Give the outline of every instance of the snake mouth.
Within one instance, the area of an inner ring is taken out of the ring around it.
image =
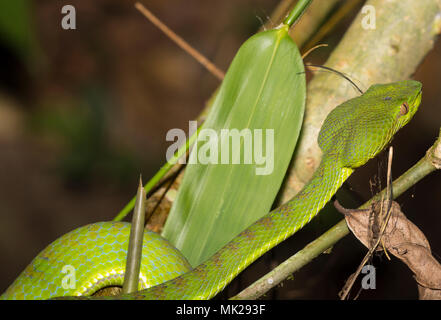
[[[421,100],[422,93],[422,89],[420,89],[418,93],[415,97],[413,102],[413,106],[416,107],[417,105],[418,103],[418,106]]]

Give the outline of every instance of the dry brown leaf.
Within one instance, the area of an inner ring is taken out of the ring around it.
[[[429,243],[422,231],[405,216],[398,203],[392,201],[391,210],[391,214],[389,220],[382,237],[382,242],[386,250],[405,263],[413,272],[418,285],[419,295],[420,299],[441,299],[441,264],[432,256]],[[381,207],[387,208],[387,201],[384,201],[382,207],[380,202],[375,203],[370,209],[358,210],[345,209],[340,207],[338,209],[344,214],[348,226],[351,231],[367,248],[371,248],[373,243],[377,243],[381,224],[380,218]],[[378,246],[377,250],[383,250],[383,246]]]

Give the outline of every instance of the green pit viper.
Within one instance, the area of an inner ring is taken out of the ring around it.
[[[264,253],[293,234],[311,220],[331,198],[337,190],[356,168],[363,165],[377,154],[387,145],[398,130],[408,123],[417,110],[421,101],[421,83],[411,80],[393,83],[372,85],[363,95],[349,100],[336,107],[326,118],[319,134],[318,143],[322,151],[322,160],[310,181],[293,199],[268,214],[247,228],[205,262],[191,270],[190,266],[182,255],[165,240],[155,233],[147,232],[144,237],[142,265],[138,292],[109,298],[122,299],[208,299],[220,292],[234,277]],[[42,299],[60,296],[88,295],[106,286],[122,285],[130,227],[129,223],[111,222],[101,222],[77,229],[61,237],[41,252],[6,291],[0,298],[5,299]]]

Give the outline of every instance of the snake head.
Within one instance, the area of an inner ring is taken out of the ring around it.
[[[395,133],[409,122],[417,111],[421,101],[422,91],[422,85],[420,82],[413,80],[406,80],[393,83],[373,85],[366,91],[365,96],[374,98],[378,100],[382,99],[383,103],[377,104],[381,108],[386,108],[390,110],[380,111],[380,113],[392,113],[387,116],[394,118],[395,120],[392,136]]]
[[[420,82],[412,80],[406,80],[393,83],[373,85],[361,96],[348,100],[335,108],[327,117],[320,132],[318,141],[323,153],[337,157],[342,167],[355,168],[363,165],[370,159],[376,156],[392,139],[395,133],[410,121],[417,110],[421,101],[422,86]]]

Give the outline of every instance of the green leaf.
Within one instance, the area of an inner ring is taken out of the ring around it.
[[[294,150],[299,135],[304,112],[306,88],[303,62],[296,45],[288,35],[288,26],[284,25],[278,29],[262,32],[253,36],[242,45],[234,59],[217,94],[212,107],[190,157],[194,159],[208,148],[208,143],[204,141],[203,130],[213,129],[220,141],[212,151],[217,151],[218,164],[188,164],[184,177],[163,232],[164,236],[184,254],[193,266],[202,262],[228,242],[237,234],[269,211],[280,187]],[[232,156],[238,153],[231,148],[232,140],[221,139],[221,129],[237,130],[250,129],[252,134],[252,153],[256,152],[259,145],[255,139],[256,129],[262,129],[263,155],[266,159],[268,174],[256,174],[266,166],[257,164],[253,153],[252,164],[245,164],[244,153],[248,145],[242,136],[240,143],[240,164],[232,164]],[[230,142],[229,164],[221,164],[222,148]],[[274,149],[265,149],[271,146],[271,128],[274,134]],[[274,162],[271,172],[271,157]],[[208,156],[215,154],[207,151]]]

